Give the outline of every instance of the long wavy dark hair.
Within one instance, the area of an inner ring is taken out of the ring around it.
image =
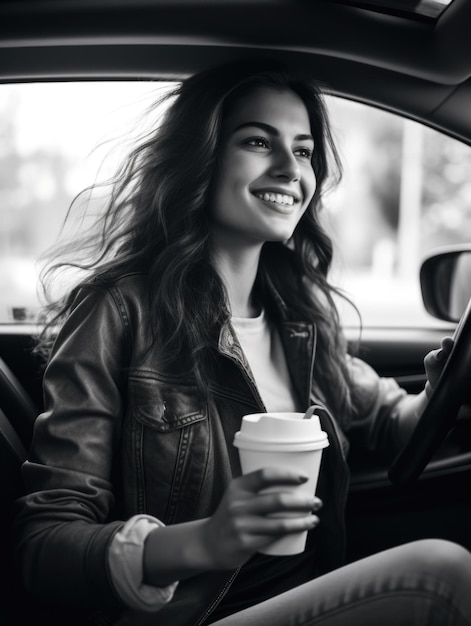
[[[314,81],[289,70],[273,60],[250,60],[217,67],[188,78],[165,96],[171,103],[159,125],[134,148],[114,179],[104,212],[91,231],[75,242],[73,251],[82,253],[82,260],[70,259],[71,247],[67,245],[69,260],[60,258],[65,248],[58,250],[41,278],[43,289],[47,296],[57,275],[67,266],[82,271],[82,279],[62,298],[50,301],[45,310],[45,324],[39,344],[43,354],[49,351],[57,328],[68,314],[78,290],[84,286],[107,286],[129,272],[144,272],[148,278],[151,318],[150,338],[159,345],[159,354],[170,363],[183,354],[201,392],[206,394],[220,329],[230,318],[225,290],[220,277],[211,263],[208,203],[221,149],[221,124],[225,114],[243,94],[262,86],[291,90],[302,99],[308,112],[315,148],[312,163],[317,183],[315,194],[289,242],[268,242],[263,245],[255,288],[258,299],[265,303],[269,315],[270,282],[288,306],[293,321],[311,321],[317,325],[318,343],[315,376],[318,387],[342,424],[347,425],[351,414],[351,403],[345,344],[334,299],[341,294],[327,281],[333,255],[332,241],[319,221],[323,193],[331,185],[340,180],[341,165],[333,140],[321,91]]]

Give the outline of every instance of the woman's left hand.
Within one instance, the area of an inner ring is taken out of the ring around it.
[[[453,337],[448,336],[441,339],[441,347],[438,349],[430,351],[424,358],[424,365],[427,377],[427,382],[425,388],[427,396],[429,397],[436,385],[446,362],[452,349],[454,342]]]

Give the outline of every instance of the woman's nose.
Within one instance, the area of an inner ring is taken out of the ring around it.
[[[300,180],[301,172],[297,159],[291,150],[280,149],[274,156],[274,161],[270,172],[273,177],[282,177],[292,181]]]

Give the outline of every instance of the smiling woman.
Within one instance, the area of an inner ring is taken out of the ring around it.
[[[109,623],[193,626],[218,622],[222,626],[305,623],[377,625],[471,623],[471,555],[456,544],[435,540],[401,546],[345,567],[344,513],[349,474],[345,455],[350,443],[388,456],[400,449],[427,403],[425,391],[410,397],[391,379],[380,378],[366,363],[348,353],[333,298],[341,295],[329,282],[333,246],[319,219],[322,196],[331,178],[338,177],[338,161],[321,92],[310,77],[294,75],[276,61],[247,61],[190,76],[170,94],[172,102],[158,127],[137,146],[118,174],[96,232],[76,242],[71,252],[86,252],[85,260],[59,260],[50,268],[49,279],[70,264],[85,275],[62,299],[52,300],[42,346],[49,356],[44,378],[45,409],[36,422],[31,450],[22,470],[26,493],[16,502],[15,555],[27,589],[45,600],[107,613]],[[315,403],[328,440],[316,494],[288,488],[305,484],[307,477],[288,466],[268,467],[242,475],[237,449],[231,444],[244,414],[291,409],[302,414]],[[285,557],[260,554],[280,537],[301,532],[309,534],[304,552]],[[433,388],[445,359],[426,360],[429,387]],[[258,349],[247,349],[247,330]],[[451,341],[442,345],[445,357]]]

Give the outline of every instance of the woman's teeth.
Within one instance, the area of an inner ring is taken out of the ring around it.
[[[294,204],[294,200],[293,196],[290,196],[285,194],[266,192],[261,192],[256,194],[259,199],[287,206],[291,206]]]

